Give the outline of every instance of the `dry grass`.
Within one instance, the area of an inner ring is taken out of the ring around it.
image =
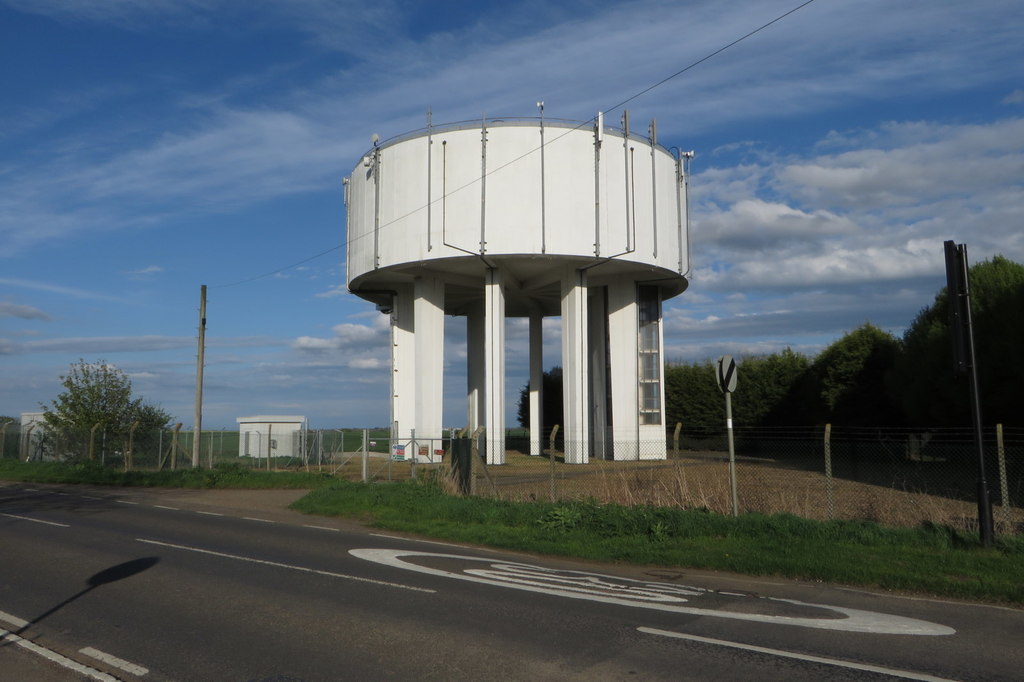
[[[603,503],[706,509],[729,515],[732,509],[728,462],[718,456],[695,455],[659,461],[615,461],[593,460],[586,465],[564,464],[557,452],[553,469],[549,457],[535,457],[509,450],[504,466],[475,467],[475,494],[511,500],[542,500],[559,499],[587,498]],[[892,526],[914,527],[927,522],[973,531],[978,527],[976,503],[913,490],[902,490],[837,478],[827,479],[823,473],[783,467],[772,461],[744,459],[736,463],[739,511],[768,514],[787,513],[810,519],[864,519]],[[411,463],[370,459],[371,480],[408,480],[414,472]],[[1015,533],[1024,527],[1024,508],[993,508],[997,534]],[[361,481],[361,461],[357,455],[335,462],[331,468],[340,477]],[[416,465],[417,476],[436,468],[444,488],[457,495],[458,487],[447,461],[440,465]]]

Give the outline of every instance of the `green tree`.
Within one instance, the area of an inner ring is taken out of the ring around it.
[[[45,423],[54,449],[59,448],[54,454],[87,454],[90,436],[101,431],[121,442],[121,451],[127,450],[130,429],[138,421],[137,431],[143,432],[161,427],[170,421],[170,416],[158,407],[144,403],[142,399],[133,397],[130,379],[123,371],[103,361],[91,363],[81,360],[71,366],[67,375],[60,377],[64,389],[49,406],[43,405]]]
[[[715,366],[709,360],[701,363],[682,364],[670,363],[665,367],[666,425],[670,432],[677,423],[681,423],[684,433],[693,435],[716,434],[725,430],[725,410],[724,399],[717,385]]]
[[[902,417],[886,386],[901,350],[900,340],[868,322],[829,345],[815,359],[811,371],[817,388],[818,406],[808,411],[814,422],[826,421],[847,426],[883,426],[902,424]]]
[[[979,262],[969,269],[970,296],[974,326],[975,353],[979,380],[983,419],[988,422],[1024,427],[1024,414],[1019,407],[1019,394],[1024,381],[1024,359],[1021,355],[1024,338],[1024,266],[998,255],[991,259]],[[911,423],[917,426],[970,425],[969,390],[966,378],[953,373],[948,292],[944,286],[937,294],[933,303],[921,311],[908,328],[903,339],[903,353],[897,365],[892,386]]]
[[[545,435],[557,424],[564,427],[563,418],[563,401],[562,368],[556,367],[542,373],[542,418]],[[520,426],[529,428],[530,413],[529,396],[529,383],[521,388],[518,406],[517,416]]]
[[[804,406],[808,404],[807,377],[810,365],[809,359],[787,347],[783,351],[769,355],[744,357],[739,363],[737,389],[732,399],[735,423],[745,426],[779,426],[802,425],[808,423]]]
[[[801,391],[806,392],[805,386],[810,360],[787,347],[781,352],[763,356],[750,356],[739,359],[737,391],[732,396],[734,421],[739,425],[748,426],[807,424],[802,407],[807,401],[801,397]],[[719,433],[725,429],[725,408],[723,395],[717,384],[715,363],[707,360],[699,363],[685,364],[669,364],[665,369],[667,423],[670,430],[677,423],[682,423],[685,433]]]

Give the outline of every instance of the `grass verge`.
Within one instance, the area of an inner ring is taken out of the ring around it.
[[[981,547],[976,536],[945,526],[927,523],[915,528],[888,527],[872,521],[815,521],[788,514],[745,514],[737,518],[703,510],[577,501],[556,503],[511,501],[449,495],[438,480],[366,484],[342,481],[317,473],[255,471],[235,465],[206,469],[154,472],[120,472],[95,464],[28,463],[8,459],[0,460],[0,480],[123,486],[152,486],[194,488],[312,488],[311,492],[293,504],[293,509],[312,514],[354,518],[376,527],[501,548],[604,561],[708,569],[864,586],[1024,606],[1024,537],[1003,535],[992,550]]]
[[[930,524],[915,528],[892,528],[868,521],[813,521],[786,514],[776,515],[748,514],[735,518],[708,511],[579,502],[513,502],[446,495],[439,485],[410,482],[368,485],[348,482],[339,482],[314,490],[291,506],[297,510],[313,514],[351,517],[381,528],[503,548],[604,561],[722,570],[752,575],[773,575],[1024,606],[1024,539],[1002,538],[994,549],[984,549],[977,539],[951,528]]]
[[[324,474],[300,472],[271,472],[254,470],[236,465],[224,465],[209,469],[188,469],[172,471],[120,471],[92,462],[67,463],[47,462],[23,462],[11,459],[2,459],[0,463],[0,479],[11,481],[26,481],[42,483],[87,484],[97,485],[196,488],[258,489],[283,488],[296,489],[315,488],[329,483],[334,479]]]

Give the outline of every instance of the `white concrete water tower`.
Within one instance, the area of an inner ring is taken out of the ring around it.
[[[505,405],[504,328],[506,316],[530,318],[530,454],[542,453],[541,425],[542,317],[561,315],[565,461],[584,464],[591,457],[614,459],[665,459],[662,302],[686,290],[689,267],[685,156],[658,145],[653,121],[645,137],[630,132],[626,113],[620,129],[605,128],[602,115],[587,123],[529,119],[503,119],[434,126],[373,145],[346,180],[348,289],[392,317],[392,437],[441,438],[444,324],[446,314],[467,318],[469,427],[485,426],[488,463],[505,463]]]

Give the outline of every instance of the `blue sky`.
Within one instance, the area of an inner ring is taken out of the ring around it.
[[[79,358],[112,362],[130,375],[137,392],[188,425],[192,422],[199,288],[209,285],[204,425],[231,428],[239,415],[306,414],[314,427],[373,426],[388,422],[387,319],[345,290],[344,249],[344,212],[341,183],[378,133],[383,139],[424,125],[429,107],[436,123],[490,116],[533,116],[541,99],[547,116],[585,121],[600,110],[617,122],[620,102],[801,4],[796,0],[409,2],[173,0],[0,0],[0,337],[0,416],[35,410],[58,394],[60,377]],[[1024,263],[1024,10],[1018,0],[819,0],[628,104],[635,129],[657,118],[660,143],[695,151],[692,181],[692,280],[688,291],[665,305],[667,358],[684,361],[794,349],[812,354],[867,320],[898,335],[944,283],[942,241],[966,242],[972,262],[999,254]],[[461,319],[449,319],[445,423],[464,424],[465,336]],[[526,379],[525,321],[508,321],[509,407]],[[558,325],[551,319],[545,349],[548,364],[558,364]]]

